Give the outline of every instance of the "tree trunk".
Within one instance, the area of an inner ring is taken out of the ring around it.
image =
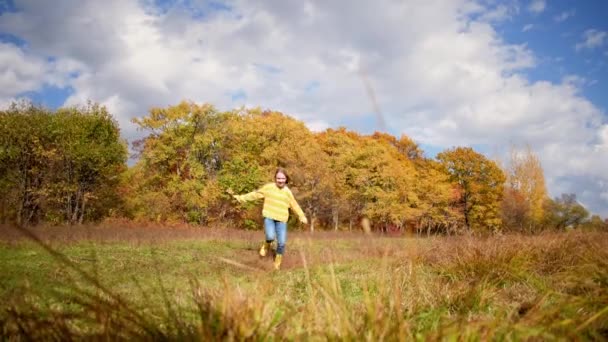
[[[73,181],[73,169],[71,161],[64,158],[65,169],[66,179],[64,187],[65,191],[67,192],[66,197],[67,199],[65,209],[65,217],[71,224],[71,219],[73,215],[74,209],[74,193],[70,190],[70,186]]]
[[[21,195],[18,201],[17,210],[17,224],[18,226],[22,226],[24,222],[23,223],[24,211],[26,206],[27,196],[27,173],[23,172],[23,178],[20,183],[21,187],[20,195]]]
[[[80,213],[79,217],[80,216],[78,221],[79,225],[82,225],[84,217],[85,211],[86,200],[86,196],[83,196],[82,205]]]
[[[70,224],[73,224],[77,222],[78,218],[79,207],[79,203],[81,199],[82,195],[82,190],[79,189],[76,195],[75,202],[73,207],[73,211],[71,216],[69,220]]]
[[[334,223],[334,230],[336,231],[338,230],[339,214],[338,210],[336,209],[334,209],[333,221]]]
[[[366,217],[363,217],[360,222],[362,230],[363,230],[364,234],[368,234],[367,235],[371,234],[371,224],[370,220]]]
[[[16,222],[17,226],[21,226],[22,224],[22,217],[23,207],[23,203],[22,203],[24,199],[22,198],[21,202],[20,200],[17,209]]]
[[[337,207],[333,207],[331,211],[332,213],[332,219],[334,223],[334,230],[338,230],[338,223],[340,219],[340,216],[339,218],[340,213]]]
[[[72,199],[73,195],[70,193],[68,193],[66,197],[67,198],[66,202],[65,213],[65,217],[69,220],[72,216]]]
[[[5,224],[6,222],[7,211],[6,208],[6,202],[7,202],[5,198],[3,198],[0,202],[0,223]]]
[[[26,221],[25,222],[26,225],[29,225],[32,221],[33,223],[33,219],[38,210],[38,205],[33,205],[33,206],[29,211],[28,217]]]
[[[468,200],[468,195],[465,193],[464,197],[463,195],[464,202],[464,206],[463,210],[466,229],[469,230],[471,229],[469,221],[469,217]]]

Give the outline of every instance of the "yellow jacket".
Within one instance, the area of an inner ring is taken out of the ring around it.
[[[272,219],[283,222],[287,222],[289,215],[289,207],[298,215],[300,221],[305,224],[307,223],[307,218],[298,204],[289,188],[285,186],[282,188],[277,187],[275,183],[268,183],[259,189],[244,195],[234,195],[235,199],[241,203],[264,198],[263,211],[263,216]]]

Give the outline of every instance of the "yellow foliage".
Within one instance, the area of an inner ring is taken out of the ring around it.
[[[506,187],[511,195],[508,199],[512,200],[511,209],[523,212],[522,222],[519,223],[527,230],[532,229],[543,221],[544,217],[544,209],[543,205],[548,197],[545,183],[544,172],[540,160],[530,147],[526,146],[524,150],[518,150],[514,147],[511,148],[510,158],[509,163],[505,171],[507,178],[506,183]],[[506,215],[510,215],[507,211]]]

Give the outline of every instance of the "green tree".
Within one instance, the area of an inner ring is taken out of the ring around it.
[[[50,190],[48,214],[70,223],[82,223],[87,215],[89,219],[94,220],[107,216],[111,208],[120,201],[116,193],[120,173],[126,169],[126,162],[127,154],[126,143],[122,141],[117,123],[105,108],[96,104],[88,104],[87,106],[66,108],[59,109],[53,116],[53,129],[56,135],[55,153],[58,157],[55,163],[53,173],[54,177]]]
[[[602,218],[598,215],[593,215],[588,221],[584,222],[583,227],[586,229],[600,231],[607,231],[608,229],[608,220],[602,220]]]
[[[4,211],[8,219],[20,225],[34,224],[42,219],[52,222],[82,223],[86,219],[94,220],[106,216],[117,203],[116,190],[119,175],[125,167],[126,157],[126,145],[120,138],[118,126],[105,108],[95,104],[89,104],[83,107],[62,108],[54,112],[26,103],[12,106],[9,110],[0,112],[0,134],[2,141],[0,152],[0,167],[3,171],[0,184],[6,192],[3,206],[10,209]]]
[[[583,224],[589,215],[589,213],[576,199],[576,194],[562,194],[561,196],[554,199],[547,199],[545,203],[545,213],[546,211],[545,224],[547,227],[559,230],[563,230],[567,228],[578,228]]]
[[[13,103],[7,111],[0,111],[0,172],[2,192],[2,197],[4,221],[13,221],[19,225],[36,224],[43,216],[43,204],[49,177],[48,169],[56,158],[53,148],[54,141],[50,127],[51,123],[51,112],[41,107],[37,107],[29,103]]]

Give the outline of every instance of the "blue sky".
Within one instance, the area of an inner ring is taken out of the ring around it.
[[[591,211],[608,217],[608,105],[608,35],[608,1],[527,0],[365,1],[334,2],[316,1],[217,1],[195,0],[179,1],[133,0],[77,1],[0,0],[0,107],[24,97],[50,107],[81,104],[89,100],[105,104],[120,124],[123,136],[131,141],[141,136],[130,120],[145,115],[151,107],[168,106],[183,100],[212,103],[223,110],[244,106],[276,109],[302,120],[313,130],[342,126],[367,134],[383,128],[395,136],[405,134],[419,142],[429,157],[452,146],[470,146],[494,159],[504,159],[511,145],[529,145],[541,158],[551,196],[572,192]]]
[[[539,13],[524,11],[510,20],[500,24],[497,29],[506,41],[517,44],[525,44],[535,53],[540,63],[533,69],[527,70],[526,75],[532,80],[547,80],[553,82],[558,82],[566,76],[575,75],[585,79],[581,90],[585,96],[605,112],[608,107],[608,91],[606,83],[608,79],[608,36],[604,36],[602,45],[593,48],[580,46],[577,50],[577,45],[584,42],[585,32],[589,30],[608,32],[608,1],[591,1],[555,0],[546,2],[545,9]]]

